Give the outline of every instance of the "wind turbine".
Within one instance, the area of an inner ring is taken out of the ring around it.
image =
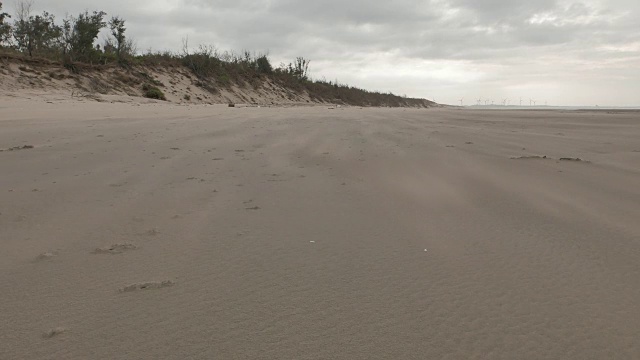
[[[481,105],[481,99],[480,97],[477,101],[477,105]]]
[[[463,102],[464,98],[462,98],[458,101],[460,101],[460,106],[462,107],[463,106]]]
[[[485,106],[488,105],[489,100],[487,98],[485,101]]]
[[[506,106],[507,100],[508,99],[503,99],[503,106]]]
[[[536,101],[532,99],[530,99],[530,107],[532,103],[534,107],[535,105],[536,107]]]

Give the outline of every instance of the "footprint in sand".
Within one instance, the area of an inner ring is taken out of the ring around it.
[[[512,158],[510,159],[521,160],[525,160],[546,159],[553,159],[546,156],[531,155],[529,156],[510,157]],[[575,157],[562,157],[556,160],[561,161],[583,162],[588,163],[589,161],[584,160],[580,158]]]
[[[42,334],[42,337],[46,339],[49,339],[62,334],[66,332],[66,329],[62,327],[57,327],[47,331]]]
[[[119,289],[119,292],[123,293],[126,292],[132,292],[140,290],[148,290],[159,289],[169,287],[175,285],[175,282],[169,280],[165,280],[160,282],[153,282],[137,283],[129,285]]]
[[[136,234],[139,235],[151,236],[155,236],[161,233],[155,228],[153,228],[146,231],[147,232]]]
[[[139,248],[136,245],[128,243],[123,243],[121,244],[115,244],[107,247],[99,248],[96,249],[91,253],[96,254],[113,254],[111,255],[126,253],[124,252],[135,250]]]
[[[519,160],[536,159],[547,159],[547,156],[529,155],[531,156],[523,156],[515,157],[511,157],[511,159]]]
[[[561,161],[566,161],[583,162],[589,162],[580,158],[564,157],[558,159]]]
[[[35,147],[32,145],[24,145],[22,146],[17,146],[5,149],[0,149],[0,152],[9,151],[15,151],[28,149],[32,149]]]
[[[35,259],[36,262],[47,261],[52,260],[55,256],[56,258],[57,254],[50,252],[46,252],[37,256]]]

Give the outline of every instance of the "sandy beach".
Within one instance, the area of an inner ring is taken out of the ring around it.
[[[450,108],[418,109],[299,107],[228,107],[222,106],[29,100],[0,97],[0,321],[0,359],[639,359],[640,351],[640,112],[627,111],[479,111]]]

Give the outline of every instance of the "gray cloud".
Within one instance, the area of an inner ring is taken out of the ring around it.
[[[354,0],[347,2],[336,0],[312,1],[290,0],[165,0],[111,1],[106,3],[93,0],[79,1],[35,0],[38,10],[48,10],[59,16],[88,9],[100,9],[127,19],[130,35],[137,39],[140,49],[179,50],[183,38],[188,36],[191,45],[212,44],[224,49],[269,51],[275,62],[286,61],[300,55],[312,59],[313,76],[340,80],[356,85],[415,96],[431,97],[452,103],[461,97],[533,97],[554,96],[553,103],[602,103],[604,97],[613,105],[640,104],[640,73],[640,27],[636,21],[640,16],[640,3],[636,0],[547,0],[525,1],[501,0],[396,0],[380,1]]]

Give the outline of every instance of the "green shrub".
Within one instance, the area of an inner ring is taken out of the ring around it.
[[[269,61],[268,57],[266,55],[262,55],[256,59],[256,63],[257,71],[260,73],[266,74],[270,74],[273,72],[273,68]]]
[[[162,100],[166,100],[166,98],[164,94],[161,90],[154,86],[149,84],[144,84],[142,88],[144,92],[144,96],[148,98]]]

